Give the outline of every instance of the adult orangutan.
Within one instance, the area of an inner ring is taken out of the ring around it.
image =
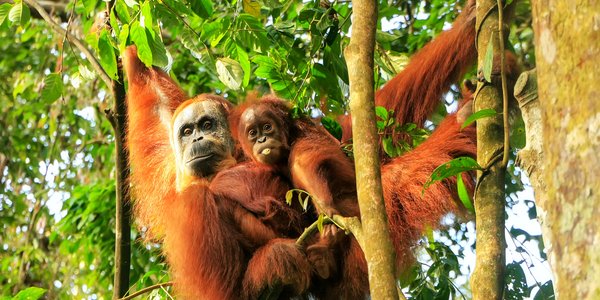
[[[186,97],[179,87],[162,71],[144,66],[138,58],[135,47],[129,47],[124,56],[124,67],[129,82],[128,103],[129,116],[128,139],[130,155],[132,190],[136,200],[135,211],[142,224],[148,226],[152,235],[163,238],[163,248],[172,273],[178,296],[191,299],[238,299],[257,298],[264,287],[281,283],[289,295],[299,294],[307,288],[310,277],[310,264],[293,239],[279,239],[285,235],[269,224],[269,220],[277,217],[280,208],[274,207],[275,214],[270,214],[269,207],[262,209],[263,215],[252,212],[240,204],[239,199],[231,199],[212,189],[210,180],[222,186],[228,182],[227,175],[219,179],[214,174],[236,169],[233,157],[234,144],[227,123],[228,103],[219,96],[203,95],[184,101]],[[285,180],[276,181],[272,176],[260,176],[260,169],[249,170],[258,175],[246,183],[255,198],[276,197],[290,189]]]

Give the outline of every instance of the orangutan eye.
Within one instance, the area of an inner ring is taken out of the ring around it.
[[[210,121],[205,121],[202,126],[203,130],[210,130],[212,127],[212,122]]]
[[[254,129],[252,129],[248,131],[248,136],[251,138],[255,137],[257,133],[258,132]]]
[[[191,128],[187,127],[184,130],[183,128],[182,134],[183,136],[187,136],[191,135],[193,131],[192,130]]]
[[[263,130],[266,131],[270,131],[272,129],[272,125],[268,123],[266,123],[265,125],[264,123]]]

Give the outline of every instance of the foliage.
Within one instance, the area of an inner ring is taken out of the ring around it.
[[[64,8],[53,9],[55,20],[86,46],[100,63],[102,70],[96,69],[69,37],[58,33],[22,0],[0,4],[0,96],[0,217],[0,295],[11,297],[33,285],[46,290],[44,297],[51,299],[108,297],[112,288],[114,237],[114,135],[103,111],[112,106],[111,91],[99,77],[102,72],[115,79],[119,64],[116,58],[128,44],[137,44],[141,61],[168,69],[189,95],[207,92],[221,94],[233,102],[241,102],[251,90],[261,93],[273,92],[292,101],[296,112],[321,117],[323,125],[339,137],[342,129],[333,121],[336,115],[347,113],[348,78],[343,51],[349,40],[352,6],[348,1],[306,1],[114,0],[108,12],[104,1],[93,0],[69,1]],[[379,1],[380,22],[378,26],[375,58],[377,88],[401,70],[412,54],[453,21],[461,1],[428,0],[424,1]],[[447,247],[434,243],[427,250],[431,264],[409,283],[411,295],[422,298],[432,292],[441,297],[459,296],[464,286],[454,287],[448,270],[456,270],[454,255]],[[145,236],[133,228],[131,281],[133,290],[169,280],[159,245],[138,242]],[[428,134],[409,124],[391,124],[385,113],[378,109],[379,127],[388,156],[397,156],[418,144]],[[510,39],[521,61],[527,66],[534,66],[531,23],[527,0],[518,6]],[[413,144],[396,143],[385,133],[396,130],[412,135]],[[441,105],[440,112],[431,118],[435,125],[447,111]],[[455,236],[452,240],[461,249],[470,247]],[[521,178],[511,177],[507,182],[518,185]],[[539,236],[525,235],[526,239],[541,240]],[[450,97],[458,95],[455,88]]]
[[[382,145],[386,155],[391,158],[397,157],[407,152],[422,143],[429,135],[430,131],[419,127],[415,124],[411,123],[401,124],[397,124],[395,119],[393,117],[393,111],[389,111],[379,105],[376,109],[376,113],[377,119],[376,124]],[[410,144],[404,140],[396,138],[398,135],[402,136],[402,135],[406,136],[411,143]]]
[[[413,299],[452,299],[461,296],[464,298],[461,291],[453,282],[461,273],[457,256],[453,252],[448,246],[437,242],[432,242],[425,249],[424,257],[432,263],[430,264],[420,263],[409,271],[401,281],[403,282],[402,286],[409,292]],[[407,282],[406,287],[404,282]]]

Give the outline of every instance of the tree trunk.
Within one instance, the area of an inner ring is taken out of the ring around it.
[[[476,230],[477,239],[475,268],[471,280],[473,299],[502,299],[504,286],[505,252],[505,236],[504,232],[505,186],[504,182],[506,166],[503,162],[504,142],[504,131],[502,89],[501,85],[488,82],[479,82],[474,105],[475,112],[485,109],[493,109],[499,113],[492,117],[477,120],[477,147],[478,163],[485,168],[483,172],[478,172],[478,182],[475,194]],[[504,50],[500,45],[498,4],[496,0],[478,0],[476,9],[478,30],[477,44],[478,48],[478,64],[480,72],[485,73],[486,55],[490,43],[492,43],[493,55],[500,55]],[[494,63],[501,61],[498,59],[493,59]],[[503,23],[503,32],[507,31]]]
[[[348,68],[350,84],[350,107],[352,114],[352,127],[354,131],[354,153],[356,165],[358,201],[361,213],[362,225],[361,235],[356,236],[362,248],[368,263],[370,291],[372,299],[399,299],[396,287],[394,253],[387,223],[387,217],[383,197],[378,149],[377,141],[378,137],[375,125],[374,90],[373,73],[373,59],[375,36],[377,25],[377,1],[358,0],[353,2],[353,8],[352,35],[350,43],[345,51]]]
[[[598,178],[600,166],[600,94],[598,90],[600,58],[600,1],[558,0],[548,1],[532,0],[533,20],[536,48],[539,99],[542,112],[543,134],[543,149],[546,165],[542,175],[548,189],[535,191],[544,195],[538,199],[538,206],[545,214],[542,226],[550,262],[555,278],[554,286],[557,298],[568,299],[596,299],[600,297],[600,253],[596,244],[600,241],[600,222],[596,219],[600,213],[600,182]]]

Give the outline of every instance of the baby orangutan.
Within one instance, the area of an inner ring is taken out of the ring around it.
[[[272,96],[265,96],[260,101],[245,107],[240,107],[238,113],[234,113],[232,119],[232,128],[238,128],[237,136],[245,154],[256,163],[269,166],[290,179],[294,187],[307,191],[313,199],[313,203],[317,212],[331,216],[335,214],[347,216],[359,216],[359,211],[356,202],[353,162],[340,150],[340,143],[322,127],[305,118],[293,119],[289,112],[290,107],[288,102]],[[318,241],[307,247],[307,254],[313,265],[315,271],[320,278],[327,279],[335,273],[340,262],[336,262],[332,246],[343,237],[334,225],[326,225]]]

